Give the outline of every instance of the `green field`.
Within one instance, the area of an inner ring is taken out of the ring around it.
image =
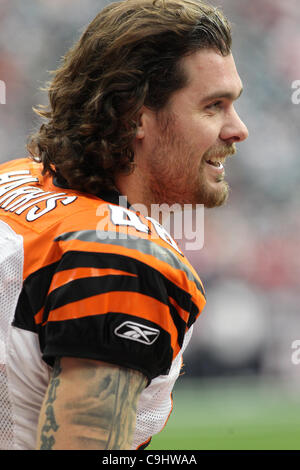
[[[283,450],[300,450],[300,383],[298,386],[278,381],[264,382],[256,380],[214,380],[208,381],[181,379],[174,391],[174,410],[167,425],[161,433],[153,438],[148,450]]]

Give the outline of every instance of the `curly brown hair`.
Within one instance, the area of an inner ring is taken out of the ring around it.
[[[57,181],[77,190],[94,194],[114,188],[114,178],[117,173],[132,171],[133,154],[132,143],[136,133],[139,112],[143,105],[157,112],[164,108],[173,92],[186,86],[187,78],[180,66],[180,58],[202,48],[214,48],[225,56],[231,52],[231,34],[229,22],[218,9],[196,0],[125,0],[108,5],[93,20],[79,39],[63,58],[62,65],[54,72],[54,78],[47,86],[49,106],[39,106],[33,110],[46,121],[37,132],[29,137],[28,148],[31,158],[43,163],[43,174],[49,173],[56,177]]]

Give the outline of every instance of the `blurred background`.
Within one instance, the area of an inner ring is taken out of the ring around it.
[[[233,25],[233,51],[239,73],[244,85],[244,93],[236,105],[237,110],[249,129],[249,139],[238,148],[238,153],[226,165],[227,180],[232,188],[227,206],[205,212],[204,247],[198,251],[184,251],[204,282],[207,295],[207,304],[194,329],[194,335],[185,356],[184,373],[175,388],[174,411],[165,430],[152,440],[151,449],[300,449],[300,356],[293,347],[300,338],[300,266],[299,245],[300,165],[298,161],[300,144],[300,106],[295,98],[294,82],[300,79],[300,8],[298,0],[221,0],[210,2],[221,7]],[[50,77],[48,71],[57,68],[60,59],[100,9],[110,2],[97,0],[0,0],[0,78],[6,85],[6,104],[0,104],[0,162],[26,155],[26,138],[40,123],[30,108],[47,101],[40,89]]]

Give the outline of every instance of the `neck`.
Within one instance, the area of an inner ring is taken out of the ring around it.
[[[145,216],[149,215],[150,211],[151,202],[147,201],[144,194],[143,186],[146,182],[144,176],[140,174],[139,169],[136,167],[133,172],[129,175],[118,175],[115,181],[116,187],[122,196],[126,196],[131,205],[135,207],[135,210],[140,212],[141,214]]]
[[[156,204],[151,193],[147,179],[139,170],[137,166],[131,175],[119,175],[116,179],[115,183],[117,188],[121,195],[125,196],[135,211],[138,212],[145,217],[151,217],[158,221],[161,224],[163,224],[164,215],[159,204]]]

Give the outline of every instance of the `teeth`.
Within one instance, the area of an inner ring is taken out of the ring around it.
[[[216,161],[208,160],[208,164],[209,163],[217,167],[219,167],[221,165],[219,161]]]
[[[218,168],[224,169],[222,168],[224,168],[222,162],[218,161],[207,160],[207,164],[208,163]]]

